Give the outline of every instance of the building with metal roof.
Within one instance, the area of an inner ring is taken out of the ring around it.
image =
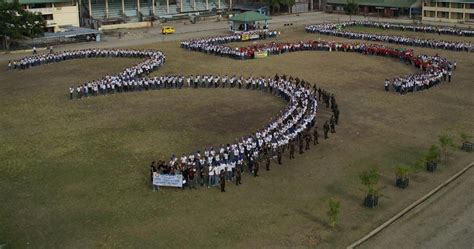
[[[253,11],[248,11],[243,13],[235,15],[230,17],[229,20],[231,23],[231,31],[238,32],[244,32],[252,30],[262,29],[266,29],[268,28],[267,21],[271,19],[271,18],[266,15]]]
[[[359,6],[358,10],[359,14],[379,16],[388,17],[394,17],[402,15],[409,15],[413,9],[421,9],[421,0],[353,0]],[[326,0],[326,12],[344,12],[344,7],[349,2],[346,0]]]

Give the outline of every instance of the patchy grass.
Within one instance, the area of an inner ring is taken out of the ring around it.
[[[277,73],[297,76],[335,93],[341,112],[337,133],[291,162],[285,154],[283,167],[274,166],[270,172],[262,172],[258,179],[244,174],[242,187],[229,186],[225,195],[215,189],[200,189],[196,191],[165,189],[159,193],[151,193],[148,183],[148,166],[150,161],[212,145],[230,142],[261,127],[285,105],[284,101],[261,92],[232,89],[202,89],[168,90],[125,94],[74,101],[67,100],[68,86],[118,70],[137,61],[129,59],[99,59],[79,60],[44,66],[29,70],[0,73],[0,224],[0,239],[15,248],[56,248],[98,247],[149,248],[227,247],[246,248],[273,247],[309,247],[317,245],[328,248],[342,248],[426,192],[473,158],[472,154],[454,153],[452,163],[434,174],[418,173],[408,189],[402,191],[394,187],[394,167],[397,162],[409,162],[436,141],[438,134],[473,130],[474,116],[467,110],[474,105],[472,84],[474,61],[471,54],[415,48],[416,53],[440,54],[459,63],[452,82],[420,93],[401,96],[383,91],[383,79],[414,72],[413,68],[390,59],[351,53],[304,52],[273,56],[260,60],[238,61],[180,49],[178,42],[166,42],[146,46],[163,50],[167,56],[166,65],[154,74],[174,73],[193,74],[203,73],[272,76]],[[385,186],[380,206],[373,210],[362,208],[363,191],[356,175],[370,165],[378,165],[382,174],[381,185]],[[326,202],[331,196],[341,201],[340,224],[333,231],[326,226]],[[307,34],[300,28],[284,30],[279,40],[288,41],[315,39],[344,40],[340,38]],[[321,108],[319,125],[329,118],[328,109]]]

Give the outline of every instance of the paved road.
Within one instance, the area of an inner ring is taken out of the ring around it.
[[[474,249],[474,243],[474,168],[472,168],[447,187],[436,194],[426,202],[416,208],[377,235],[360,246],[360,248],[382,248],[387,249],[394,248],[398,249],[403,248],[414,248],[445,249],[449,248],[462,249]]]

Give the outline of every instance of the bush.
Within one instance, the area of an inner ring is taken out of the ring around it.
[[[360,180],[361,180],[361,184],[365,186],[367,190],[367,195],[376,195],[377,193],[377,189],[375,188],[379,180],[380,176],[380,174],[377,168],[372,168],[370,169],[362,172],[359,176]]]
[[[446,165],[448,164],[448,160],[450,151],[450,149],[455,147],[453,140],[450,136],[446,135],[440,135],[438,138],[441,148],[443,152],[444,157],[444,161]]]
[[[336,226],[338,218],[340,211],[340,202],[332,198],[331,198],[328,203],[328,208],[329,208],[327,213],[329,220],[329,226],[333,228]]]
[[[425,156],[425,161],[428,162],[437,162],[439,160],[440,154],[440,150],[438,146],[436,145],[432,145],[429,149]]]
[[[460,133],[460,136],[462,143],[470,143],[470,139],[472,138],[469,134],[465,133]]]

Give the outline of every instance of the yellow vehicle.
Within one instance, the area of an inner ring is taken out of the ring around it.
[[[161,33],[166,35],[167,34],[171,34],[175,33],[175,28],[171,26],[163,26],[161,29]]]

